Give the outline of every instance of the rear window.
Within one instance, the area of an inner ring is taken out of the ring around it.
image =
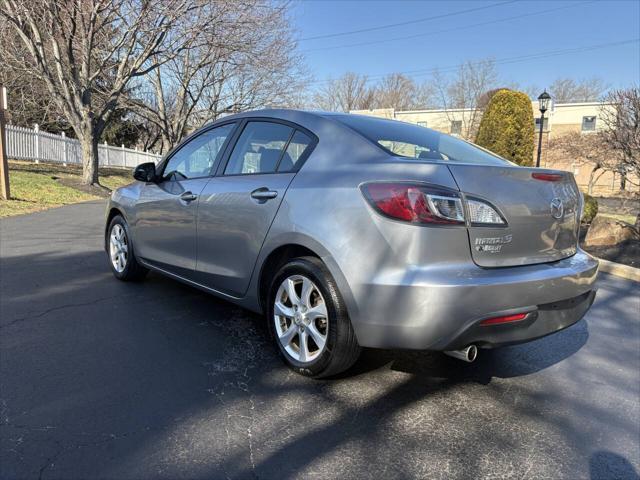
[[[417,160],[422,160],[493,165],[513,165],[513,163],[477,146],[465,141],[424,127],[398,121],[355,115],[337,115],[331,117],[351,128],[364,136],[385,150],[394,155]]]

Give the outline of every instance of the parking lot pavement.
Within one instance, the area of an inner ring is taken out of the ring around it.
[[[0,221],[0,477],[5,478],[206,478],[479,478],[491,476],[521,478],[638,478],[640,467],[640,297],[637,284],[602,274],[597,299],[586,319],[563,332],[528,344],[485,353],[471,366],[438,354],[367,350],[353,369],[335,380],[314,381],[292,373],[276,357],[261,318],[215,298],[154,274],[141,284],[124,284],[113,279],[101,247],[104,204],[96,201]]]

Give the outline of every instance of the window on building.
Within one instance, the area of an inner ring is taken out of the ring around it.
[[[428,125],[427,121],[418,121],[417,124],[418,126],[425,127],[425,129]]]
[[[596,116],[583,116],[582,119],[582,131],[595,131],[596,127]]]
[[[544,118],[543,131],[548,131],[549,129],[548,120],[550,119],[547,117]],[[540,118],[535,118],[535,131],[538,132],[539,132],[540,128]]]
[[[462,131],[462,121],[451,121],[450,133],[453,135],[461,135]]]

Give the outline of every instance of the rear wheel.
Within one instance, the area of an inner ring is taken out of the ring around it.
[[[306,376],[323,377],[337,374],[349,368],[358,358],[360,349],[341,297],[333,279],[322,262],[314,257],[303,257],[293,260],[281,267],[273,279],[269,297],[268,319],[271,331],[277,346],[286,363],[294,370]]]
[[[110,266],[115,277],[124,281],[140,280],[144,278],[149,271],[139,263],[135,257],[128,226],[122,216],[116,215],[111,221],[107,233],[107,248]]]

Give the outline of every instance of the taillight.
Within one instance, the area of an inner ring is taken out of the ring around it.
[[[559,181],[563,179],[563,175],[561,174],[549,173],[532,173],[532,178],[539,180],[546,181],[553,181],[551,182]]]
[[[476,199],[467,198],[466,199],[470,222],[475,225],[506,225],[506,222],[493,206],[483,201]]]
[[[362,190],[369,203],[379,212],[388,217],[412,223],[427,224],[464,224],[464,211],[460,196],[455,192],[451,192],[447,190],[418,185],[398,183],[370,183],[362,186]]]

